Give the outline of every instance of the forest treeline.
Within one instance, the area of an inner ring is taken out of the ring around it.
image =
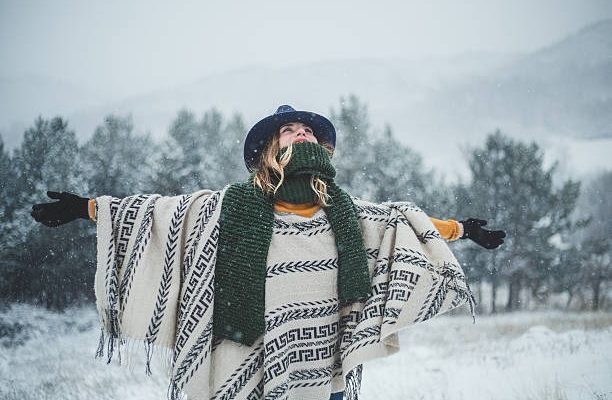
[[[555,165],[545,168],[544,150],[535,143],[518,142],[499,131],[489,133],[484,142],[465,153],[471,176],[463,182],[447,184],[432,170],[426,169],[421,155],[399,140],[390,127],[379,130],[371,126],[366,105],[353,95],[341,100],[329,113],[338,133],[334,163],[337,169],[337,182],[355,196],[376,202],[404,200],[413,201],[433,217],[459,219],[475,217],[489,220],[492,229],[503,229],[508,234],[504,244],[496,250],[486,250],[469,241],[452,242],[451,247],[464,267],[482,312],[510,311],[528,308],[557,307],[578,310],[612,308],[610,296],[612,229],[612,171],[604,172],[587,182],[569,180],[557,182]],[[248,128],[240,115],[226,116],[213,108],[199,116],[188,110],[180,110],[162,141],[155,141],[147,134],[136,134],[130,117],[108,115],[86,143],[79,143],[67,120],[60,117],[50,119],[38,118],[24,133],[22,143],[9,154],[0,135],[0,304],[27,302],[55,309],[94,301],[95,245],[95,224],[91,221],[80,220],[53,229],[34,222],[29,213],[33,204],[53,201],[46,196],[46,190],[70,191],[85,197],[108,195],[123,197],[137,193],[184,194],[204,188],[219,189],[230,183],[248,178],[242,156],[243,139]]]

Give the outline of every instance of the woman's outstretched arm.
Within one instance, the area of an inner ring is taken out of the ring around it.
[[[494,231],[481,228],[487,224],[486,220],[471,218],[461,221],[457,221],[452,219],[446,220],[442,220],[430,217],[431,220],[443,239],[449,241],[453,241],[459,239],[470,239],[481,246],[488,249],[495,249],[505,242],[503,239],[506,235],[503,230],[496,230]]]

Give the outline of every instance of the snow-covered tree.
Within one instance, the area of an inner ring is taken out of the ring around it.
[[[247,175],[243,157],[243,144],[247,129],[241,115],[236,113],[231,116],[224,125],[222,137],[220,139],[220,148],[217,153],[222,163],[219,173],[219,184],[223,185],[245,179]]]
[[[60,191],[72,191],[76,193],[82,193],[85,188],[83,177],[78,164],[78,145],[74,131],[68,128],[68,122],[60,117],[47,120],[39,117],[35,122],[33,127],[26,130],[20,147],[15,151],[13,160],[17,171],[17,184],[19,191],[17,198],[18,205],[15,218],[22,237],[35,225],[29,213],[32,204],[51,201],[46,194],[47,190]]]
[[[598,310],[605,299],[605,294],[609,284],[612,280],[612,171],[606,171],[598,174],[586,187],[580,201],[580,212],[589,218],[589,223],[578,237],[578,247],[581,251],[578,262],[581,268],[580,275],[583,287],[590,292],[590,302],[592,310]]]
[[[436,175],[433,170],[427,170],[424,165],[422,156],[411,148],[397,140],[390,127],[387,126],[382,136],[375,137],[372,144],[372,155],[366,164],[367,172],[366,176],[373,189],[373,195],[372,200],[377,202],[390,201],[412,201],[431,215],[443,218],[450,217],[449,213],[452,207],[450,203],[451,191]]]
[[[178,194],[192,192],[203,188],[212,189],[220,189],[230,183],[247,178],[242,158],[242,143],[245,133],[244,123],[239,115],[235,115],[226,122],[222,114],[214,108],[204,113],[199,122],[193,113],[187,110],[181,110],[170,126],[168,138],[162,143],[160,153],[156,160],[156,169],[152,180],[152,184],[158,192],[166,194]]]
[[[112,115],[108,115],[104,120],[103,124],[97,127],[93,135],[83,146],[81,150],[80,164],[82,167],[80,172],[87,182],[89,196],[111,195],[118,197],[124,197],[131,194],[152,192],[151,188],[147,184],[147,178],[152,174],[153,164],[150,156],[158,150],[148,134],[139,135],[134,133],[131,116],[123,117]],[[79,193],[83,196],[87,193]]]
[[[246,178],[247,174],[243,159],[243,149],[242,145],[246,132],[244,124],[240,115],[234,114],[228,121],[217,109],[212,109],[204,113],[200,123],[201,135],[199,139],[202,147],[203,166],[200,185],[197,189],[205,188],[220,189],[226,185]]]
[[[155,158],[155,167],[152,179],[152,185],[156,192],[169,195],[181,194],[194,187],[193,182],[200,179],[199,173],[192,167],[199,168],[202,161],[202,153],[198,151],[199,145],[197,134],[198,127],[194,114],[186,110],[181,110],[171,125],[168,138],[159,146],[160,151]]]
[[[377,134],[371,127],[366,105],[352,95],[346,98],[341,98],[338,110],[332,110],[331,115],[337,131],[337,144],[333,162],[337,169],[337,182],[348,189],[351,194],[376,202],[391,201],[412,201],[434,216],[447,216],[451,208],[450,201],[451,190],[431,171],[425,168],[421,155],[397,139],[390,126],[386,126],[382,134]]]
[[[507,233],[504,245],[492,252],[486,252],[481,249],[467,248],[463,254],[476,274],[489,277],[493,287],[492,311],[495,311],[495,294],[501,278],[508,286],[508,296],[505,310],[515,310],[521,306],[521,289],[529,288],[535,297],[546,296],[549,290],[551,274],[555,274],[555,260],[559,260],[559,253],[563,248],[563,240],[575,227],[571,218],[579,193],[580,184],[569,179],[558,188],[553,185],[553,175],[557,164],[544,168],[544,152],[535,142],[527,144],[510,138],[497,131],[486,138],[485,146],[471,149],[469,164],[472,176],[471,183],[457,187],[457,198],[460,199],[462,216],[476,215],[480,218],[489,220]]]
[[[367,108],[355,95],[341,98],[338,110],[332,109],[330,115],[337,132],[336,147],[333,158],[334,164],[337,170],[336,180],[339,185],[346,188],[352,194],[359,197],[370,198],[374,197],[374,188],[368,175],[368,165],[372,163],[373,156],[372,147],[373,133],[371,129]]]
[[[91,291],[87,283],[93,278],[91,264],[87,259],[87,253],[83,244],[89,237],[82,224],[73,223],[57,228],[49,228],[35,222],[30,215],[32,204],[54,201],[46,197],[47,190],[82,193],[85,187],[84,181],[77,161],[78,149],[75,132],[69,129],[67,120],[57,117],[50,120],[39,118],[35,121],[34,126],[26,130],[21,146],[15,151],[13,159],[15,165],[17,189],[15,196],[16,205],[11,227],[15,236],[7,248],[3,266],[0,292],[4,300],[33,302],[56,308],[60,308],[91,296]]]
[[[16,210],[17,200],[17,182],[16,177],[17,175],[14,163],[9,154],[4,148],[4,140],[0,135],[0,219],[2,222],[0,225],[0,251],[7,246],[7,244],[13,241],[13,227],[11,222],[14,220],[14,214]]]

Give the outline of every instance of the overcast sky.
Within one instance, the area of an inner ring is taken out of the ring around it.
[[[405,1],[340,0],[278,1],[179,1],[175,2],[135,1],[0,1],[0,45],[2,57],[0,76],[12,78],[33,74],[56,78],[117,98],[137,94],[192,81],[213,72],[241,68],[253,65],[278,66],[339,58],[368,57],[419,57],[427,55],[445,55],[473,51],[521,52],[535,49],[559,39],[591,22],[612,17],[612,1],[550,0]]]

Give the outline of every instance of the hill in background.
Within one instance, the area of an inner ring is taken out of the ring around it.
[[[558,42],[534,52],[520,55],[484,53],[468,54],[446,58],[410,59],[361,59],[320,62],[277,69],[254,67],[212,75],[187,85],[105,104],[95,93],[60,82],[42,79],[0,80],[0,101],[10,106],[0,109],[0,128],[8,148],[18,143],[24,130],[38,114],[48,117],[59,113],[67,117],[82,139],[88,138],[107,113],[132,114],[137,129],[151,132],[156,139],[162,137],[179,109],[186,108],[201,112],[213,106],[226,113],[241,112],[249,126],[281,104],[291,104],[298,108],[328,113],[331,107],[337,106],[340,96],[354,94],[368,104],[374,126],[380,128],[388,122],[398,137],[424,155],[428,164],[450,174],[466,168],[452,165],[454,156],[466,146],[478,144],[487,133],[499,128],[509,135],[522,139],[533,138],[551,150],[551,158],[563,158],[571,152],[574,164],[566,166],[567,172],[606,166],[606,152],[612,149],[612,20],[606,20],[589,26]]]

